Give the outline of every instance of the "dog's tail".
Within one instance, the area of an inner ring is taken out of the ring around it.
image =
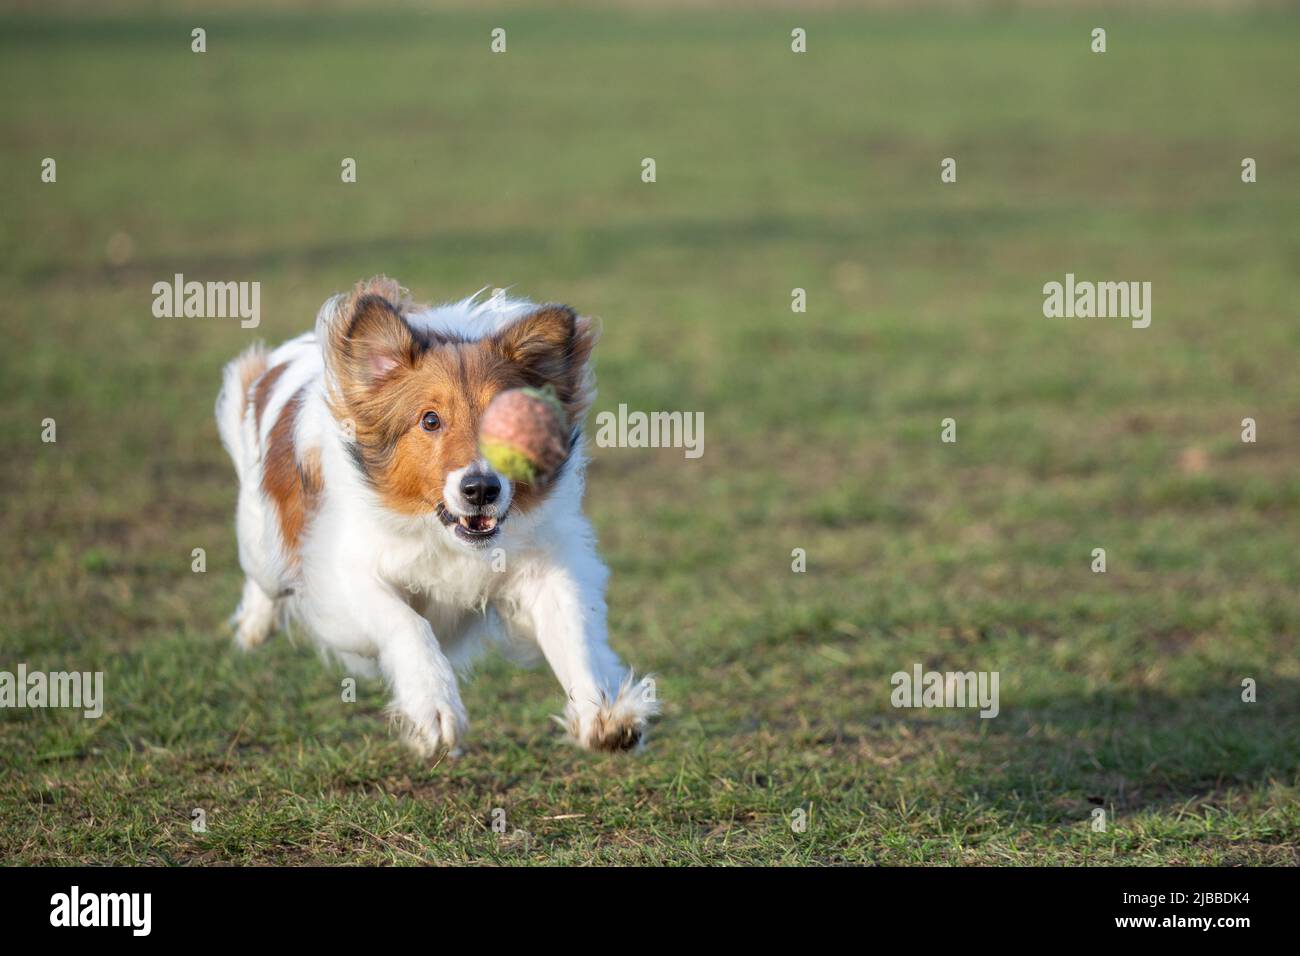
[[[243,425],[251,398],[251,392],[257,380],[267,369],[267,352],[262,344],[254,344],[226,366],[223,372],[223,383],[217,398],[215,411],[218,429],[222,443],[233,461],[238,475],[243,478],[247,466],[245,442],[242,437]]]

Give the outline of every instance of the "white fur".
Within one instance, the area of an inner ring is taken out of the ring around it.
[[[566,693],[565,724],[579,745],[614,750],[642,737],[647,721],[659,711],[649,680],[637,684],[607,643],[605,591],[608,572],[596,553],[593,530],[581,510],[586,456],[581,440],[549,495],[529,513],[511,512],[485,547],[463,542],[432,513],[414,518],[387,511],[357,472],[326,401],[325,365],[319,344],[342,299],[335,296],[320,309],[316,331],[284,343],[266,358],[270,366],[289,363],[274,388],[256,435],[252,405],[240,391],[239,359],[228,367],[217,411],[219,430],[240,478],[237,524],[240,562],[248,578],[234,621],[238,644],[249,649],[267,638],[280,611],[353,672],[380,672],[392,691],[391,712],[416,751],[430,756],[457,749],[469,724],[456,680],[492,638],[510,647],[535,646],[548,662]],[[274,506],[261,490],[261,462],[269,432],[284,404],[304,385],[307,390],[294,433],[299,456],[313,448],[319,452],[324,491],[300,544],[298,562],[283,552]],[[407,317],[409,323],[476,339],[495,333],[535,308],[523,300],[474,297]],[[446,490],[447,506],[458,512],[458,477]],[[503,475],[498,509],[505,514],[512,493]]]

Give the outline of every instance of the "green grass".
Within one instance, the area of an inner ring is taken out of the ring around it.
[[[1087,52],[1094,15],[607,12],[425,12],[205,13],[209,53],[189,53],[190,14],[0,18],[3,346],[0,350],[0,668],[104,670],[107,712],[95,722],[64,711],[0,711],[0,858],[9,863],[610,863],[1293,864],[1300,861],[1300,571],[1300,329],[1295,319],[1300,251],[1300,114],[1295,109],[1297,17],[1105,14],[1110,53]],[[597,449],[587,497],[610,566],[612,642],[629,661],[658,673],[665,713],[645,754],[617,759],[575,751],[547,717],[563,705],[552,676],[491,660],[463,690],[473,734],[465,756],[430,767],[409,756],[385,728],[382,687],[364,683],[354,704],[307,646],[278,638],[254,656],[237,655],[222,628],[240,589],[232,522],[235,481],[211,420],[221,364],[257,336],[275,341],[305,330],[325,296],[380,271],[437,300],[500,284],[603,317],[598,407],[704,411],[706,453]],[[193,279],[261,280],[263,327],[249,332],[232,320],[154,320],[150,287],[178,271]],[[1001,715],[892,709],[888,675],[912,666],[1001,672]],[[1041,285],[1064,276],[1153,282],[1153,325],[1043,319]],[[105,248],[116,233],[130,236],[130,258],[111,265]],[[810,53],[789,53],[790,26],[808,28]],[[491,27],[508,28],[508,54],[487,53]],[[958,184],[939,185],[942,157],[958,158]],[[58,159],[58,184],[38,182],[42,157]],[[1258,159],[1259,183],[1240,183],[1241,157]],[[341,158],[357,158],[359,183],[339,183]],[[808,289],[809,312],[790,314],[792,288]],[[1258,444],[1238,440],[1245,416],[1259,421]],[[1089,572],[1092,548],[1107,548],[1108,573]],[[1089,829],[1093,806],[1113,815],[1106,833]],[[958,443],[938,441],[944,417],[958,420]],[[658,160],[658,183],[640,183],[644,156]],[[1239,701],[1243,677],[1259,682],[1258,703]],[[39,441],[43,418],[57,419],[57,444]],[[791,549],[807,549],[807,573],[791,573]],[[208,833],[191,832],[191,809],[206,809]],[[207,549],[207,573],[190,571],[194,547]]]

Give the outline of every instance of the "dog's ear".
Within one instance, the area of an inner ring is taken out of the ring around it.
[[[570,307],[559,305],[546,305],[516,321],[496,335],[497,347],[508,361],[520,367],[530,379],[536,379],[535,384],[555,384],[567,367],[577,320],[576,313]]]
[[[592,379],[588,363],[597,338],[596,330],[591,320],[578,316],[568,305],[543,305],[495,335],[494,343],[506,360],[519,367],[530,384],[537,386],[552,386],[568,412],[571,424],[578,424],[594,397]]]
[[[398,310],[388,299],[375,294],[366,294],[357,299],[353,307],[341,345],[340,358],[348,376],[354,383],[367,387],[374,385],[397,368],[413,368],[419,348],[415,335]]]
[[[418,338],[402,316],[409,303],[404,290],[393,280],[379,277],[358,284],[350,296],[336,296],[322,309],[317,322],[317,332],[334,384],[345,393],[358,389],[368,389],[398,368],[413,366],[420,348]]]

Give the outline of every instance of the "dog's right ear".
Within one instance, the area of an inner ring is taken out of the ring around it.
[[[405,292],[397,283],[383,277],[359,283],[350,296],[334,296],[318,313],[317,334],[332,383],[344,398],[358,391],[372,388],[397,369],[413,367],[420,347],[416,336],[403,317],[403,309],[408,303]]]

